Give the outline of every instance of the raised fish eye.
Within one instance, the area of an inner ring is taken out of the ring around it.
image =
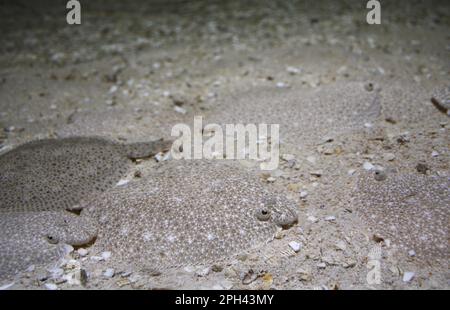
[[[374,177],[376,181],[384,181],[386,178],[386,174],[382,171],[377,170],[376,172],[375,170]]]
[[[267,221],[270,217],[270,210],[266,208],[261,208],[257,210],[256,215],[257,219],[261,221]]]
[[[58,243],[58,239],[55,237],[51,235],[47,235],[46,238],[47,241],[52,244],[56,244]]]

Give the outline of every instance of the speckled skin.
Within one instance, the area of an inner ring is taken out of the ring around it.
[[[394,245],[399,247],[400,251],[406,254],[409,250],[415,250],[418,259],[431,263],[440,262],[448,264],[449,255],[448,244],[448,225],[450,217],[450,179],[443,177],[436,177],[407,174],[386,174],[386,180],[377,181],[373,174],[368,173],[360,177],[353,195],[354,199],[353,203],[357,206],[359,213],[374,229],[380,235],[391,239]]]
[[[34,141],[24,144],[0,156],[0,212],[21,211],[34,211],[72,209],[76,209],[82,199],[86,199],[113,186],[126,172],[131,162],[129,158],[147,157],[168,147],[168,142],[159,140],[147,143],[138,143],[126,145],[116,143],[105,139],[93,137],[74,137],[61,139],[49,139]]]
[[[109,191],[93,202],[85,210],[92,213],[102,227],[94,247],[99,251],[113,251],[113,256],[128,262],[137,262],[153,269],[187,265],[197,265],[224,260],[235,254],[264,243],[272,239],[278,227],[292,224],[297,220],[296,205],[280,196],[271,195],[263,189],[258,180],[236,167],[216,161],[212,162],[200,161],[177,161],[173,160],[159,172],[142,181]]]
[[[345,133],[363,128],[365,123],[372,123],[379,117],[381,110],[379,91],[375,89],[368,91],[364,88],[364,84],[356,82],[337,82],[313,90],[295,89],[284,89],[275,91],[271,88],[252,89],[247,92],[234,94],[224,100],[225,109],[219,104],[212,115],[206,118],[205,123],[230,124],[257,124],[261,123],[272,124],[280,124],[280,136],[284,142],[303,146],[314,145],[326,138],[338,136]],[[252,102],[258,104],[248,104]]]
[[[97,227],[96,222],[88,218],[63,211],[44,211],[42,212],[28,212],[24,213],[20,212],[4,213],[0,214],[0,225],[1,229],[0,238],[0,279],[13,275],[17,272],[22,271],[31,265],[47,265],[55,262],[66,254],[66,245],[82,245],[91,242],[97,233]]]
[[[147,157],[169,147],[169,142],[160,140],[147,143],[137,143],[125,145],[94,137],[74,137],[72,138],[39,140],[24,144],[0,156],[0,277],[8,276],[33,264],[48,264],[55,261],[63,255],[64,244],[77,245],[84,244],[92,240],[96,235],[96,222],[83,216],[78,216],[65,211],[79,208],[81,202],[87,200],[113,186],[126,172],[133,158]],[[47,240],[48,235],[53,236],[56,240]]]

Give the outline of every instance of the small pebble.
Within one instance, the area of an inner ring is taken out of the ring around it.
[[[311,274],[307,271],[303,269],[301,269],[301,268],[297,270],[297,272],[299,276],[301,281],[310,281],[312,279]]]
[[[316,266],[320,269],[325,269],[326,267],[326,263],[322,262],[320,264],[319,262]]]
[[[295,156],[291,154],[283,154],[281,157],[282,159],[286,161],[290,161],[295,159]]]
[[[280,239],[279,240],[284,238],[286,235],[286,231],[282,230],[278,230],[275,234],[274,238],[276,239]]]
[[[11,287],[16,283],[12,282],[7,284],[6,284],[2,286],[0,286],[0,290],[5,290]]]
[[[300,198],[304,198],[307,197],[308,193],[307,191],[301,191],[300,194]]]
[[[109,93],[111,93],[111,94],[116,92],[118,89],[119,88],[115,85],[111,86],[111,88],[109,89]]]
[[[182,114],[186,114],[187,112],[187,110],[179,106],[175,106],[174,108],[175,112]]]
[[[301,69],[294,67],[290,66],[289,65],[286,69],[287,72],[293,75],[298,74],[301,72]]]
[[[47,272],[50,272],[52,276],[52,278],[57,278],[63,275],[64,274],[64,270],[61,268],[51,268],[47,270],[49,271]]]
[[[134,283],[140,280],[141,278],[142,277],[136,274],[132,274],[129,278],[129,281],[132,283]]]
[[[403,282],[409,282],[414,278],[415,274],[414,272],[405,272],[403,275]]]
[[[183,270],[188,273],[191,273],[195,271],[195,268],[192,266],[185,266]]]
[[[409,250],[408,253],[409,256],[412,257],[416,256],[416,254],[414,250]]]
[[[301,248],[301,244],[295,241],[291,241],[290,243],[289,241],[289,245],[295,252],[299,252]]]
[[[334,216],[327,216],[326,218],[325,216],[325,221],[335,221],[336,219],[336,217]]]
[[[207,276],[210,272],[210,268],[208,267],[204,268],[203,268],[196,271],[196,275],[200,277],[204,277]]]
[[[229,290],[233,287],[233,283],[232,282],[227,280],[222,280],[220,284],[224,289]]]
[[[99,256],[92,256],[89,258],[93,261],[103,261],[104,259],[103,257]]]
[[[223,285],[218,284],[214,284],[216,285],[213,285],[211,289],[214,290],[222,290],[225,289],[221,286]]]
[[[350,176],[355,175],[353,174],[357,171],[355,169],[352,169],[348,170],[347,174]]]
[[[78,254],[82,257],[86,256],[88,254],[88,250],[83,248],[79,248],[77,251]]]
[[[123,179],[122,179],[118,181],[116,185],[117,186],[122,186],[127,184],[128,182],[129,184],[129,180]]]
[[[345,251],[346,249],[346,243],[344,241],[340,240],[341,241],[338,241],[335,245],[338,250]]]
[[[74,250],[73,246],[66,244],[64,246],[64,250],[66,254],[72,253]]]
[[[439,155],[440,154],[436,151],[433,151],[431,154],[432,157],[438,157]]]
[[[127,285],[128,285],[132,283],[127,279],[123,278],[121,279],[115,283],[118,285],[116,286],[123,287]]]
[[[33,272],[35,269],[35,265],[31,265],[25,270],[28,272]]]
[[[57,290],[58,288],[56,284],[52,283],[46,283],[44,286],[47,288],[45,289],[52,290]]]
[[[171,152],[165,152],[167,153],[160,152],[154,156],[155,160],[158,162],[169,160],[171,157]]]
[[[368,171],[373,170],[375,167],[372,163],[368,162],[366,162],[363,164],[363,168]]]
[[[276,85],[277,88],[287,88],[288,86],[289,85],[283,82],[277,82]]]
[[[316,157],[313,156],[309,156],[305,159],[312,164],[315,164],[316,162]]]
[[[109,259],[111,256],[111,252],[107,251],[101,253],[101,257],[105,260]]]
[[[132,271],[130,270],[125,270],[127,271],[123,271],[121,274],[122,277],[129,277],[132,273]]]
[[[392,153],[385,153],[384,155],[383,153],[383,158],[387,161],[393,161],[395,159],[395,155]]]
[[[108,268],[104,271],[103,276],[107,278],[112,278],[114,276],[115,272],[113,268]]]
[[[276,181],[276,178],[272,177],[268,177],[267,180],[267,182],[272,183]]]
[[[308,216],[307,220],[313,223],[314,223],[318,222],[318,218],[317,218],[313,216]]]

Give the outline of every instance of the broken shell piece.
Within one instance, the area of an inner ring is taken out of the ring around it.
[[[327,216],[326,218],[325,216],[325,221],[331,221],[329,222],[334,221],[336,220],[336,217],[334,216]]]
[[[291,241],[290,243],[289,241],[289,245],[292,249],[293,250],[296,252],[299,252],[301,248],[301,244],[295,241]]]
[[[319,219],[313,216],[308,216],[307,220],[313,223],[316,223],[318,220]]]
[[[122,179],[118,181],[116,185],[117,186],[121,186],[125,185],[130,181],[126,179]]]
[[[301,191],[300,194],[300,198],[307,198],[305,197],[309,194],[308,193],[307,191]]]
[[[414,272],[405,272],[403,275],[403,282],[409,282],[414,278],[415,274]]]
[[[115,272],[113,268],[108,268],[104,271],[103,276],[107,278],[112,278],[114,276]]]
[[[365,170],[369,171],[374,169],[375,167],[372,163],[368,162],[364,162],[363,167]]]

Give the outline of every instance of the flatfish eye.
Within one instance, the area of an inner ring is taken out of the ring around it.
[[[386,176],[385,172],[378,170],[374,172],[374,179],[377,181],[382,181],[386,180],[387,176]]]
[[[51,235],[46,235],[45,237],[48,242],[52,244],[57,244],[59,241],[55,236]]]
[[[256,216],[258,220],[262,221],[266,221],[270,219],[271,215],[271,213],[269,209],[264,207],[263,208],[259,208],[256,212]]]

